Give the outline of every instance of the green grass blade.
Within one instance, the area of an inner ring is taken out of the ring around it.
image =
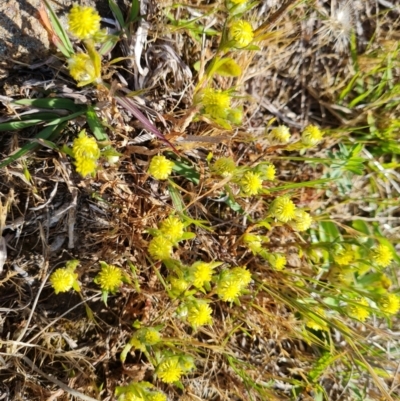
[[[43,99],[24,99],[18,100],[12,103],[14,105],[19,105],[35,107],[43,108],[48,109],[65,109],[74,112],[78,112],[87,107],[84,105],[79,105],[75,104],[72,100],[68,99],[58,98],[45,98]]]
[[[132,0],[131,7],[128,20],[128,23],[134,22],[139,18],[140,8],[140,4],[139,0]]]
[[[122,11],[120,9],[116,3],[112,0],[109,0],[108,2],[110,8],[117,20],[121,28],[123,28],[125,27],[125,23]]]
[[[77,112],[64,117],[58,118],[44,125],[47,126],[57,125],[66,121],[68,121],[77,117],[85,113],[85,110],[84,110]]]
[[[89,106],[87,111],[86,114],[88,123],[91,130],[93,134],[98,141],[106,141],[109,139],[101,122],[92,106]]]
[[[26,144],[20,149],[10,156],[1,162],[0,163],[0,168],[5,167],[25,155],[29,152],[36,149],[41,146],[39,142],[30,142]],[[51,126],[47,127],[38,133],[34,138],[35,139],[49,140],[51,138],[59,135],[68,123],[64,123],[57,126]]]
[[[0,132],[9,131],[27,128],[28,127],[42,123],[44,121],[41,119],[29,119],[31,120],[21,121],[14,121],[3,123],[0,124]]]
[[[62,25],[61,21],[60,21],[47,0],[42,0],[46,7],[50,21],[54,30],[61,42],[60,46],[57,47],[62,51],[64,55],[68,58],[74,53],[73,47],[69,39],[68,35]]]

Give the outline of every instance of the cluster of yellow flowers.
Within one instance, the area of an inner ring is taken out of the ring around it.
[[[237,267],[232,269],[226,269],[221,272],[218,278],[216,285],[216,292],[219,298],[224,301],[229,302],[237,302],[239,297],[244,291],[251,281],[251,273],[244,267]]]
[[[301,135],[300,143],[302,147],[307,148],[315,146],[323,139],[323,134],[317,126],[313,125],[308,125],[310,126],[305,127]],[[271,144],[275,144],[284,145],[290,143],[291,136],[289,128],[284,125],[272,128],[268,134],[268,138]]]
[[[74,5],[71,10],[68,16],[68,22],[69,30],[74,37],[83,41],[88,53],[81,53],[73,54],[68,60],[68,68],[71,75],[78,83],[77,86],[83,86],[94,82],[101,83],[101,65],[100,56],[95,49],[95,43],[104,39],[105,35],[100,28],[100,22],[101,18],[96,10],[93,7]]]
[[[78,281],[78,275],[75,271],[79,263],[79,260],[72,260],[67,262],[65,268],[60,268],[54,271],[51,275],[49,280],[56,294],[63,292],[66,292],[72,289],[79,292],[80,288]]]
[[[87,136],[86,131],[82,130],[79,134],[77,138],[73,141],[72,152],[75,159],[76,171],[84,177],[88,175],[92,175],[96,172],[98,159],[100,158],[100,150],[96,140],[92,137]]]

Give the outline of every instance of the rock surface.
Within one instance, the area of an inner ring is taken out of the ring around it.
[[[43,60],[49,52],[50,46],[49,39],[46,31],[42,26],[39,20],[38,11],[40,6],[41,0],[0,0],[0,79],[6,78],[10,70],[22,63],[28,64],[35,61]],[[102,16],[110,16],[107,4],[107,0],[81,0],[77,1],[67,0],[48,0],[60,19],[65,23],[65,17],[70,8],[73,3],[77,3],[81,5],[91,5],[96,7]]]

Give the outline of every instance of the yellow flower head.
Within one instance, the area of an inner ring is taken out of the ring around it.
[[[165,260],[170,258],[172,252],[173,246],[172,242],[168,239],[162,236],[157,236],[151,240],[148,249],[148,251],[151,256],[154,260]]]
[[[268,260],[272,268],[277,271],[282,271],[285,267],[287,263],[287,260],[285,256],[281,254],[277,253],[274,253],[269,255]]]
[[[319,128],[313,125],[309,125],[303,130],[301,138],[301,142],[306,146],[314,146],[319,143],[322,139],[323,135]]]
[[[247,267],[235,267],[230,271],[235,280],[240,283],[241,287],[242,290],[246,288],[250,283],[252,279],[251,273],[245,268]]]
[[[239,183],[240,188],[243,194],[244,194],[249,196],[258,194],[262,188],[262,180],[259,173],[255,173],[251,171],[247,171],[240,180]]]
[[[147,395],[147,401],[167,401],[167,398],[165,394],[160,392],[152,392]]]
[[[342,283],[346,285],[350,285],[353,281],[354,275],[352,271],[338,266],[335,266],[329,270],[329,280],[334,283]]]
[[[165,180],[171,175],[173,167],[174,167],[174,163],[166,158],[165,156],[161,155],[159,156],[154,156],[151,161],[149,166],[148,173],[158,180]]]
[[[189,286],[189,284],[186,280],[182,278],[171,277],[170,276],[169,281],[171,285],[171,290],[176,294],[180,294],[187,290]]]
[[[72,149],[73,154],[75,159],[82,158],[91,158],[97,160],[100,156],[100,150],[96,141],[95,138],[87,136],[85,130],[82,130],[79,134],[77,138],[74,139]]]
[[[306,326],[314,330],[319,331],[324,331],[328,330],[328,326],[326,321],[320,318],[322,317],[322,318],[326,317],[326,313],[325,312],[322,308],[318,307],[317,307],[314,312],[310,314],[310,316],[306,321]]]
[[[369,317],[370,313],[367,307],[369,306],[367,299],[363,297],[359,297],[354,300],[355,303],[352,303],[348,305],[348,312],[350,317],[357,319],[363,322]]]
[[[121,269],[113,265],[109,265],[103,262],[100,262],[101,266],[101,270],[95,279],[97,284],[99,284],[102,290],[113,293],[117,291],[120,286],[121,286],[123,277]]]
[[[214,263],[196,262],[192,265],[193,285],[197,288],[203,288],[205,284],[209,283],[211,280],[213,272],[213,270],[216,266],[216,264]]]
[[[72,77],[78,82],[78,86],[83,86],[92,83],[100,78],[97,73],[94,65],[89,55],[85,53],[77,53],[68,59],[68,69]]]
[[[215,173],[224,177],[230,176],[234,173],[236,169],[236,165],[233,159],[229,157],[222,157],[215,161],[215,162],[212,167],[212,169]]]
[[[288,127],[283,125],[282,125],[272,129],[269,135],[269,137],[270,141],[274,143],[285,144],[289,142],[290,140],[291,135]]]
[[[355,254],[351,246],[345,245],[345,247],[343,248],[339,248],[335,253],[333,257],[336,263],[337,263],[342,266],[350,265],[355,259]]]
[[[203,302],[197,302],[188,308],[188,312],[187,319],[190,324],[195,328],[204,325],[208,324],[212,324],[212,320],[211,313],[212,315],[212,310],[208,304]]]
[[[385,313],[394,315],[395,314],[399,311],[400,305],[400,299],[398,295],[394,294],[389,294],[380,298],[380,299],[377,304],[380,311],[384,312]]]
[[[163,236],[173,242],[177,241],[182,238],[184,231],[184,225],[180,220],[180,219],[174,216],[170,216],[162,222],[160,226],[160,230]]]
[[[276,169],[274,165],[270,163],[266,163],[268,164],[262,164],[258,166],[257,165],[257,170],[260,174],[262,179],[265,180],[272,181],[275,179],[276,173]]]
[[[183,372],[183,371],[179,363],[179,358],[173,357],[165,360],[158,365],[157,370],[157,374],[160,379],[165,383],[173,383],[179,380]]]
[[[229,39],[235,42],[235,47],[239,48],[243,48],[247,46],[253,41],[254,35],[253,29],[250,23],[243,20],[239,20],[232,23],[232,24],[229,28]]]
[[[289,223],[292,228],[297,231],[305,231],[310,228],[311,225],[313,220],[311,216],[305,211],[301,209],[296,209],[294,219],[291,221]]]
[[[69,30],[75,37],[82,40],[91,37],[97,33],[100,29],[100,22],[101,18],[98,13],[93,7],[74,5],[71,10],[68,16],[68,20]]]
[[[218,119],[218,118],[222,119],[226,119],[228,115],[230,108],[230,102],[231,100],[229,94],[220,90],[215,90],[211,88],[207,88],[204,92],[202,99],[202,103],[204,107],[204,112],[209,115],[213,118]]]
[[[95,159],[89,158],[77,158],[75,162],[76,170],[82,177],[86,177],[88,175],[92,175],[96,172],[97,168],[97,163]]]
[[[246,270],[246,268],[238,267],[231,270],[226,270],[222,272],[218,280],[217,285],[216,292],[220,299],[227,302],[234,302],[239,297],[246,286],[250,283],[251,279],[251,273]]]
[[[154,345],[161,341],[161,337],[159,331],[156,330],[156,329],[149,327],[151,328],[146,328],[144,331],[143,338],[143,342],[147,345]]]
[[[383,267],[387,267],[391,262],[393,258],[393,255],[391,250],[388,246],[381,244],[379,244],[376,248],[372,249],[371,254],[371,256],[373,260],[378,266]]]
[[[228,114],[227,119],[231,122],[236,125],[241,125],[243,121],[243,110],[240,108],[232,108],[234,109],[230,109]]]
[[[295,218],[296,212],[296,207],[289,197],[285,196],[277,197],[273,202],[270,207],[270,212],[272,216],[282,223],[286,223]]]
[[[67,292],[72,288],[74,283],[78,276],[73,270],[64,268],[59,268],[51,274],[50,279],[51,284],[55,291],[55,295],[61,292]]]

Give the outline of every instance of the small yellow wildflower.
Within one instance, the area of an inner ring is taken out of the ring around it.
[[[239,282],[242,288],[242,290],[246,288],[250,283],[252,279],[251,273],[245,268],[247,267],[236,267],[231,270],[231,273],[235,280]]]
[[[77,53],[67,60],[68,62],[68,69],[72,77],[78,82],[78,86],[83,86],[91,83],[100,79],[100,78],[97,74],[95,67],[89,55],[84,53]]]
[[[296,212],[296,207],[289,197],[285,196],[277,197],[273,202],[270,207],[270,212],[272,216],[282,223],[286,223],[295,218]]]
[[[337,263],[342,266],[350,265],[355,259],[355,255],[353,250],[351,246],[345,245],[345,247],[343,248],[339,248],[335,253],[333,257],[336,263]]]
[[[390,294],[383,296],[377,303],[378,307],[382,312],[393,315],[397,313],[399,311],[400,305],[400,299],[398,295],[394,294]]]
[[[373,260],[378,266],[383,267],[387,267],[391,262],[393,258],[393,255],[391,249],[387,246],[383,244],[379,244],[376,248],[372,249],[371,254],[371,256]]]
[[[229,121],[236,125],[241,125],[243,121],[243,110],[240,108],[234,108],[229,110],[227,118]]]
[[[202,99],[202,103],[204,107],[204,112],[209,115],[213,118],[218,119],[226,119],[228,115],[230,107],[230,103],[231,99],[228,93],[220,90],[215,90],[211,88],[207,88],[204,92],[203,98]]]
[[[291,221],[289,223],[292,228],[297,231],[305,231],[310,228],[311,225],[313,220],[311,216],[305,211],[301,209],[296,209],[294,219]]]
[[[152,392],[147,395],[147,401],[167,401],[167,398],[165,394],[160,392]]]
[[[196,303],[188,308],[188,314],[187,319],[190,324],[194,327],[202,326],[208,324],[212,324],[212,316],[211,318],[212,310],[207,303]]]
[[[328,330],[328,326],[324,319],[320,319],[326,317],[326,313],[325,312],[322,308],[318,307],[310,316],[306,321],[306,326],[314,330],[319,331],[324,331]]]
[[[212,277],[213,271],[213,270],[216,266],[216,264],[214,263],[196,262],[192,265],[193,277],[193,284],[196,288],[200,288],[204,287],[204,285],[210,282]]]
[[[157,370],[157,374],[161,380],[165,383],[172,383],[178,381],[183,373],[183,371],[179,363],[179,358],[173,357],[165,360],[158,365]]]
[[[268,164],[264,164],[261,169],[257,168],[261,175],[261,178],[269,181],[273,181],[275,179],[276,173],[276,169],[274,165],[270,163],[266,163]]]
[[[51,274],[50,279],[51,284],[55,291],[55,295],[61,292],[66,292],[70,290],[73,286],[76,279],[77,279],[78,275],[73,272],[73,270],[64,268],[59,268]]]
[[[143,341],[147,345],[154,345],[160,342],[161,337],[159,332],[156,329],[152,328],[147,328],[144,330]]]
[[[359,297],[354,300],[355,302],[348,305],[349,316],[353,318],[357,319],[363,322],[369,317],[370,313],[367,307],[369,306],[367,299],[363,297]]]
[[[173,167],[174,167],[174,163],[166,158],[165,156],[161,155],[159,156],[154,156],[151,161],[149,166],[148,173],[158,180],[165,180],[171,175]]]
[[[215,173],[224,177],[230,176],[234,173],[236,169],[236,165],[233,159],[229,157],[222,157],[215,161],[215,162],[211,168]]]
[[[95,279],[97,284],[100,286],[103,291],[111,292],[112,293],[116,292],[121,285],[123,276],[121,269],[113,265],[109,265],[103,262],[100,262],[101,266],[101,270]]]
[[[170,276],[169,281],[171,285],[171,290],[177,295],[182,293],[187,290],[188,286],[189,288],[189,283],[185,280],[182,278],[171,277]]]
[[[346,285],[350,285],[353,282],[354,276],[353,272],[351,270],[343,268],[339,266],[334,266],[334,267],[330,269],[328,277],[331,282],[336,283],[341,283]]]
[[[290,140],[291,135],[288,127],[283,125],[282,125],[272,129],[269,135],[269,137],[270,141],[274,143],[285,144],[289,142]]]
[[[91,158],[78,158],[75,162],[76,170],[82,177],[86,177],[88,175],[92,175],[96,172],[97,168],[97,161]]]
[[[70,11],[68,18],[69,31],[76,37],[81,40],[86,39],[92,36],[97,33],[100,29],[100,22],[101,18],[98,13],[94,8],[88,6],[84,6],[74,5]]]
[[[184,225],[180,220],[180,219],[174,216],[170,216],[162,222],[160,226],[160,230],[164,237],[168,239],[173,242],[175,242],[182,238],[184,231]]]
[[[227,302],[234,302],[240,296],[242,292],[251,280],[251,273],[244,268],[237,267],[231,270],[226,270],[222,272],[218,280],[217,285],[216,292],[220,299]]]
[[[272,268],[277,271],[282,271],[285,267],[287,263],[287,260],[285,256],[281,254],[277,253],[274,253],[269,255],[268,260]]]
[[[165,260],[170,258],[172,251],[173,246],[172,242],[168,239],[162,236],[157,236],[151,240],[149,244],[148,251],[152,258],[156,260]]]
[[[100,156],[100,150],[96,140],[92,137],[87,136],[85,130],[82,130],[79,134],[77,138],[74,139],[72,149],[73,154],[75,159],[84,158],[91,158],[97,160]]]
[[[301,142],[306,146],[314,146],[319,143],[322,139],[323,138],[323,134],[322,133],[318,127],[313,125],[309,125],[303,130],[301,138]]]
[[[249,196],[258,194],[262,188],[262,179],[260,178],[260,174],[249,171],[247,171],[240,180],[239,183],[240,188],[243,193],[244,194]]]
[[[235,42],[235,47],[239,48],[243,48],[247,46],[253,41],[254,35],[253,29],[250,23],[243,20],[239,20],[232,23],[232,24],[229,28],[229,39]]]

